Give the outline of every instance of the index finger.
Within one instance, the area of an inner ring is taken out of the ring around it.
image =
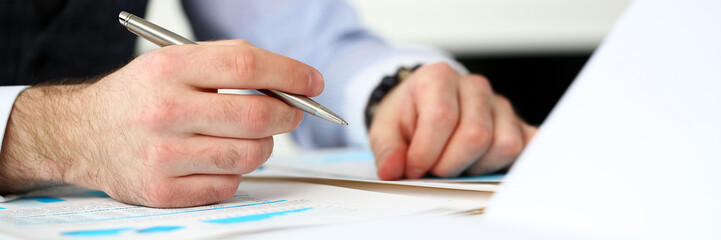
[[[427,91],[417,91],[413,96],[418,115],[417,125],[410,142],[406,165],[406,177],[410,179],[421,178],[436,164],[452,133],[457,126],[459,117],[458,90],[458,80],[461,76],[446,64],[433,64],[420,69],[410,77],[417,77],[419,82],[425,86],[419,88]]]
[[[207,89],[273,89],[285,92],[309,96],[318,96],[324,88],[324,79],[318,70],[299,61],[248,44],[224,45],[184,45],[164,47],[150,57],[150,67],[158,67],[160,74],[171,73],[182,82],[193,87]]]

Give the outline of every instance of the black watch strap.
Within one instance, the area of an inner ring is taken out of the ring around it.
[[[377,108],[381,101],[394,87],[398,85],[406,79],[417,69],[421,66],[420,64],[410,68],[402,67],[398,69],[394,75],[384,76],[379,85],[375,87],[373,91],[371,92],[370,97],[365,109],[365,123],[367,130],[370,130],[370,127]]]

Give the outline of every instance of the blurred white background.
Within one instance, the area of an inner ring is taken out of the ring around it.
[[[404,44],[420,44],[439,48],[457,55],[561,54],[579,52],[590,52],[596,47],[611,28],[630,0],[479,0],[348,0],[358,11],[363,23],[374,32],[395,43]],[[192,37],[192,32],[178,0],[152,0],[145,18],[182,35]],[[275,138],[276,146],[274,155],[282,155],[293,153],[297,148],[288,135],[282,135]],[[156,48],[153,44],[139,39],[138,54]]]
[[[502,54],[588,51],[595,48],[612,26],[630,0],[486,0],[348,0],[358,11],[363,23],[373,31],[396,43],[424,44],[437,47],[456,54]],[[146,18],[163,26],[187,36],[192,34],[179,2],[175,0],[151,0]],[[144,44],[142,50],[152,49],[152,44]]]
[[[396,42],[403,43],[417,43],[435,46],[458,55],[477,54],[496,54],[566,52],[589,51],[595,48],[612,26],[630,0],[451,0],[352,0],[348,1],[358,9],[361,17],[368,27]]]

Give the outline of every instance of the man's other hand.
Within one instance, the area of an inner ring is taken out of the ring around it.
[[[405,178],[415,179],[430,174],[442,177],[454,177],[463,174],[476,175],[493,172],[510,166],[535,133],[537,129],[527,124],[516,115],[509,101],[505,98],[494,93],[487,79],[478,75],[461,75],[445,63],[435,63],[420,68],[385,96],[379,105],[369,132],[370,145],[374,152],[380,178],[386,180]]]
[[[121,69],[106,76],[94,83],[62,86],[38,86],[25,90],[16,101],[9,120],[0,161],[0,188],[5,193],[24,190],[45,182],[74,184],[104,191],[112,197],[123,202],[156,207],[179,207],[203,205],[229,199],[236,191],[242,175],[251,172],[265,162],[273,148],[273,135],[288,132],[296,128],[302,120],[302,112],[276,99],[261,95],[233,95],[217,94],[216,89],[272,89],[308,96],[317,96],[323,91],[324,81],[320,73],[306,64],[258,48],[242,40],[232,40],[193,45],[185,45],[165,47],[140,56]]]

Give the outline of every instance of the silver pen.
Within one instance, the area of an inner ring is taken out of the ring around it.
[[[147,21],[132,14],[122,11],[119,15],[119,22],[129,30],[137,35],[146,39],[162,47],[171,45],[198,44],[161,27]],[[264,94],[278,99],[294,107],[318,117],[332,122],[344,125],[348,125],[346,121],[332,111],[311,99],[305,96],[287,93],[275,90],[267,89],[258,89],[256,90]]]

